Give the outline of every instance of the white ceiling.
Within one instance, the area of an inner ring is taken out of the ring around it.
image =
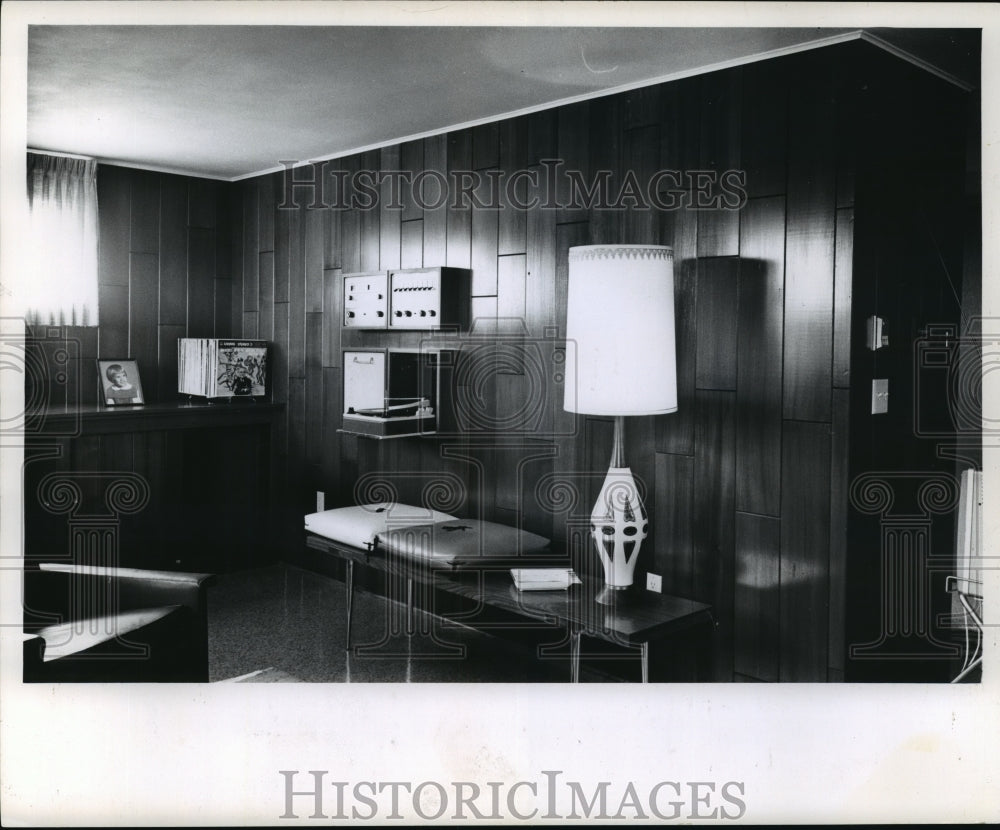
[[[929,62],[968,87],[978,84],[978,45],[971,57],[973,36],[948,30],[876,30],[781,28],[572,28],[310,26],[32,26],[28,35],[28,146],[32,149],[83,155],[114,163],[232,180],[281,167],[283,162],[322,159],[599,94],[858,37]]]

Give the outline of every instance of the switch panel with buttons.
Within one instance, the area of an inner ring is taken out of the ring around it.
[[[450,326],[466,328],[470,301],[470,272],[464,269],[434,267],[430,268],[389,271],[389,306],[388,325],[389,329],[414,330],[432,330]]]

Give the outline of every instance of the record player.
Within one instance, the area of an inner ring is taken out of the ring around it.
[[[345,350],[343,354],[344,390],[343,431],[375,438],[384,438],[434,434],[437,430],[440,413],[440,383],[442,363],[447,363],[447,352],[443,361],[441,351],[387,349],[383,350]]]

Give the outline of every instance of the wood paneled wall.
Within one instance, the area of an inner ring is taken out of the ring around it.
[[[652,520],[636,579],[644,585],[646,570],[663,574],[665,591],[713,603],[718,624],[714,653],[715,680],[814,681],[843,678],[848,421],[856,144],[865,140],[853,118],[856,94],[843,70],[875,49],[856,42],[605,97],[296,169],[294,187],[282,173],[259,177],[235,186],[233,254],[233,333],[274,341],[276,399],[287,402],[287,421],[279,442],[287,480],[289,532],[298,532],[320,489],[330,506],[393,493],[404,501],[432,500],[455,514],[492,519],[550,535],[586,570],[598,570],[587,531],[589,512],[609,459],[612,421],[563,412],[561,388],[549,369],[563,355],[569,246],[611,242],[670,244],[675,252],[679,411],[674,415],[627,419],[627,460],[644,486]],[[341,331],[341,273],[438,265],[471,268],[475,332],[503,330],[502,321],[521,317],[527,337],[545,356],[543,377],[505,366],[462,393],[498,420],[541,398],[543,415],[534,430],[378,442],[340,434],[342,345],[412,345],[413,335]],[[542,180],[553,158],[588,182],[605,175],[612,195],[633,180],[643,185],[658,171],[745,171],[746,200],[737,210],[606,208],[569,203],[565,176],[556,187],[560,208],[453,205],[422,207],[404,193],[401,209],[390,208],[391,184],[383,180],[375,208],[329,207],[338,183],[361,171],[429,171],[446,176],[472,170],[482,175],[474,195],[487,200],[489,178],[536,170]]]
[[[99,327],[67,327],[38,333],[48,364],[47,402],[54,405],[97,402],[96,358],[132,357],[138,361],[146,402],[169,401],[177,399],[176,341],[180,337],[226,337],[231,335],[231,300],[229,183],[100,164],[97,173],[99,217]],[[67,371],[52,356],[64,352],[72,358]]]

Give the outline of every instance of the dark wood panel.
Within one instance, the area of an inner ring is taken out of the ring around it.
[[[740,170],[740,157],[742,70],[738,68],[708,74],[701,77],[702,100],[701,117],[701,170],[712,171],[711,183],[703,188],[696,183],[695,203],[698,210],[698,256],[733,256],[739,254],[739,201],[724,187],[726,172]]]
[[[485,124],[477,125],[471,129],[473,154],[472,159],[472,167],[476,170],[483,170],[487,168],[494,168],[498,165],[499,153],[499,122],[490,122]]]
[[[146,253],[155,254],[159,252],[159,225],[160,183],[161,175],[138,170],[131,173],[131,199],[129,252],[134,253]]]
[[[188,261],[187,332],[189,337],[212,337],[214,330],[214,290],[215,268],[215,231],[201,228],[189,228]]]
[[[215,279],[214,284],[214,338],[226,338],[234,336],[231,321],[232,287],[233,281],[229,279]]]
[[[594,244],[612,244],[629,241],[623,235],[623,211],[610,208],[610,204],[616,199],[622,185],[622,177],[629,169],[627,161],[623,170],[623,133],[621,123],[622,105],[619,96],[608,96],[591,101],[589,112],[590,119],[589,168],[594,176],[588,181],[581,176],[581,186],[587,188],[599,182],[600,189],[593,196],[593,205],[590,210],[590,242]],[[579,198],[584,199],[588,198],[581,193]]]
[[[659,125],[650,125],[627,130],[624,135],[622,152],[624,177],[633,176],[623,184],[623,192],[628,194],[637,193],[640,200],[648,199],[646,192],[647,183],[653,180],[661,165],[660,153],[661,149],[660,130]],[[632,209],[626,209],[622,218],[622,240],[628,244],[659,244],[662,227],[657,211],[641,209],[642,202],[636,204],[634,199],[628,196],[623,198],[623,203]]]
[[[342,220],[344,200],[344,190],[341,175],[341,166],[339,162],[329,161],[323,165],[325,180],[325,203],[331,206],[322,211],[323,233],[323,270],[342,267]]]
[[[418,268],[423,266],[423,229],[424,223],[422,219],[403,221],[401,228],[401,241],[400,268]]]
[[[781,652],[780,680],[785,681],[825,682],[827,668],[829,593],[831,447],[829,424],[785,421],[782,472],[780,595],[781,621],[780,630]]]
[[[832,381],[834,387],[846,389],[850,387],[850,347],[852,304],[853,266],[853,236],[854,208],[845,208],[837,211],[834,274],[834,312]]]
[[[746,173],[745,189],[749,199],[785,193],[786,188],[787,168],[788,69],[779,61],[760,61],[743,67],[742,121],[741,136],[741,167]]]
[[[290,232],[290,241],[291,245],[288,314],[288,370],[290,377],[303,378],[305,374],[305,341],[306,325],[304,251],[303,244],[305,207],[291,213]]]
[[[291,171],[285,171],[271,174],[259,179],[258,198],[258,209],[259,223],[257,243],[258,252],[274,251],[276,243],[275,229],[276,211],[276,205],[284,202],[285,192],[285,178],[292,175]]]
[[[555,157],[557,150],[557,109],[547,109],[527,115],[527,162],[529,166],[537,165],[543,160]]]
[[[850,443],[849,428],[850,411],[848,390],[833,389],[833,415],[831,445],[829,592],[828,668],[842,679],[845,668],[846,646],[847,582],[847,532],[850,477],[849,464]],[[831,675],[830,680],[838,679]]]
[[[737,511],[777,516],[780,506],[780,480],[782,413],[782,367],[784,288],[784,237],[785,223],[784,199],[780,196],[749,200],[741,225],[741,261],[737,383]]]
[[[695,530],[693,598],[710,603],[718,625],[715,638],[713,660],[713,680],[718,681],[731,681],[733,669],[733,642],[735,574],[734,530],[735,480],[735,392],[699,391],[696,396],[697,409],[696,454],[693,489],[694,493],[693,520]]]
[[[697,343],[697,354],[696,387],[702,389],[735,390],[737,370],[737,325],[740,263],[736,258],[710,258],[700,261],[697,292],[697,331],[701,333]]]
[[[526,253],[525,260],[526,276],[526,307],[529,333],[536,338],[544,337],[546,328],[556,326],[555,278],[556,266],[556,218],[554,212],[537,203],[526,212]],[[538,198],[538,188],[530,188],[527,196]]]
[[[345,273],[361,271],[360,209],[353,207],[345,210],[341,213],[341,235],[343,247],[341,259],[341,266]],[[357,174],[359,167],[359,158],[355,156],[343,160],[342,167],[346,174],[344,189],[345,204],[351,204],[355,197],[355,190],[352,177]]]
[[[449,185],[453,190],[448,202],[446,219],[447,225],[447,265],[453,267],[471,268],[472,258],[472,205],[464,189],[467,185],[457,181],[453,174],[461,175],[470,171],[472,164],[472,148],[471,133],[467,130],[448,133],[447,156],[447,168]]]
[[[110,285],[99,285],[98,296],[100,318],[99,339],[99,357],[117,357],[126,356],[128,352],[129,306],[129,293],[128,286]]]
[[[258,180],[251,179],[244,182],[242,203],[243,209],[243,312],[257,312],[259,307],[258,272],[259,251],[258,246]],[[244,336],[257,336],[248,334],[244,330]]]
[[[323,305],[324,237],[325,215],[332,211],[316,209],[306,209],[304,215],[304,230],[303,253],[305,277],[305,312],[322,312]]]
[[[526,317],[526,257],[522,254],[499,257],[498,264],[497,291],[497,317],[511,321],[505,326],[504,331],[518,332],[525,323]]]
[[[273,302],[287,302],[290,281],[291,253],[293,242],[291,238],[292,230],[291,225],[293,216],[299,209],[291,205],[277,210],[273,212],[274,234],[273,257],[274,269]]]
[[[663,85],[654,85],[629,91],[622,96],[624,105],[622,119],[623,126],[627,130],[659,124],[662,105],[661,94],[664,89]]]
[[[99,213],[99,269],[98,273],[99,285],[128,286],[131,189],[127,171],[122,168],[100,165],[97,178]]]
[[[158,257],[154,254],[132,253],[130,257],[129,314],[129,357],[136,359],[143,378],[144,389],[156,390],[158,382],[156,369],[158,361],[157,309],[158,291]],[[127,355],[111,355],[111,357],[124,357]]]
[[[360,212],[360,219],[361,231],[360,236],[361,270],[367,271],[379,269],[380,247],[380,208],[377,202],[369,208],[362,208]],[[373,150],[360,154],[360,172],[370,176],[373,186],[377,188],[377,184],[374,179],[378,172],[379,150]]]
[[[494,200],[493,181],[481,172],[474,191],[474,195],[478,202],[474,202],[471,225],[471,248],[472,296],[488,296],[497,294],[497,269],[499,210],[498,204]]]
[[[231,275],[233,282],[231,313],[231,331],[234,336],[242,336],[243,297],[245,288],[244,257],[243,188],[238,184],[233,184],[229,191],[230,200],[229,233]]]
[[[323,482],[323,489],[326,494],[329,507],[348,504],[346,491],[349,485],[353,485],[353,480],[349,482],[340,474],[342,463],[341,434],[337,432],[342,421],[342,371],[336,367],[322,369],[322,440],[321,459]],[[316,394],[310,386],[310,396]]]
[[[175,401],[178,396],[178,373],[177,344],[179,339],[186,336],[185,326],[179,325],[160,325],[158,329],[158,362],[159,366],[158,387],[156,391],[156,397],[149,399],[164,402]]]
[[[160,226],[159,324],[186,325],[187,319],[188,252],[187,207],[188,184],[186,180],[173,176],[165,176],[161,193]]]
[[[737,512],[735,520],[736,579],[734,601],[734,665],[737,672],[762,681],[777,681],[779,674],[780,588],[780,557],[781,523],[778,519]]]
[[[695,458],[691,456],[655,453],[655,479],[656,493],[651,520],[656,526],[656,544],[652,561],[645,569],[662,574],[663,588],[666,593],[689,597],[693,596],[694,561],[693,512]]]
[[[217,227],[217,207],[219,183],[211,180],[192,177],[188,179],[189,185],[189,202],[188,223],[191,227],[208,229]]]
[[[557,112],[557,158],[564,163],[556,182],[556,196],[558,204],[566,206],[558,209],[557,222],[565,223],[586,221],[589,217],[588,207],[574,203],[568,171],[573,171],[579,174],[583,180],[589,182],[591,178],[590,157],[590,101],[584,101],[560,108]]]
[[[322,388],[323,378],[322,356],[323,344],[323,314],[319,312],[307,312],[305,328],[306,332],[305,343],[305,378],[304,393],[306,397],[305,430],[305,449],[306,459],[314,460],[319,459],[322,448],[323,412],[323,392]]]
[[[242,317],[242,337],[247,338],[258,338],[258,312],[243,312]]]
[[[289,374],[289,326],[288,303],[276,303],[274,310],[274,331],[271,350],[269,356],[273,366],[272,399],[279,402],[286,402],[287,398]]]
[[[525,204],[527,199],[527,181],[517,173],[525,170],[527,165],[527,142],[528,124],[525,116],[500,122],[499,165],[504,174],[501,196],[501,208],[499,213],[498,250],[499,255],[526,253],[526,212],[519,205]],[[509,196],[514,196],[513,203]]]
[[[785,292],[784,399],[784,416],[793,420],[830,421],[835,201],[834,113],[828,67],[823,69],[818,85],[812,73],[799,73],[791,81],[789,112],[794,113],[789,126],[789,181],[786,210],[787,220]]]
[[[380,221],[379,236],[379,270],[386,270],[400,267],[401,247],[401,224],[402,202],[400,196],[401,189],[399,179],[393,176],[387,176],[380,182],[379,217]],[[399,171],[401,167],[401,151],[399,145],[381,148],[379,170],[384,171]]]
[[[259,254],[259,289],[260,293],[257,337],[267,340],[272,339],[274,328],[274,259],[275,255],[273,251],[267,251]]]
[[[697,212],[680,207],[661,212],[663,227],[661,239],[674,249],[675,311],[675,333],[677,360],[678,413],[657,417],[657,450],[685,454],[694,453],[696,364],[697,356]],[[698,117],[699,89],[696,78],[665,86],[663,95],[664,128],[661,133],[661,162],[666,169],[689,170],[698,167],[700,126]],[[664,180],[660,188],[661,199],[682,199],[682,194],[669,192],[672,186]]]
[[[424,139],[419,139],[403,143],[400,147],[400,169],[409,180],[401,182],[400,191],[400,199],[402,206],[400,218],[402,222],[423,219],[423,209],[419,199],[414,199],[413,177],[418,175],[425,169],[424,150]]]
[[[427,264],[447,264],[448,247],[447,242],[448,212],[447,206],[448,186],[442,186],[435,175],[426,176],[420,196],[426,205],[423,211],[423,262]],[[445,177],[449,166],[447,162],[449,139],[445,134],[423,139],[423,150],[425,170]]]
[[[341,273],[340,268],[324,271],[323,342],[323,367],[339,366],[341,361],[340,348],[341,317],[342,307]]]

